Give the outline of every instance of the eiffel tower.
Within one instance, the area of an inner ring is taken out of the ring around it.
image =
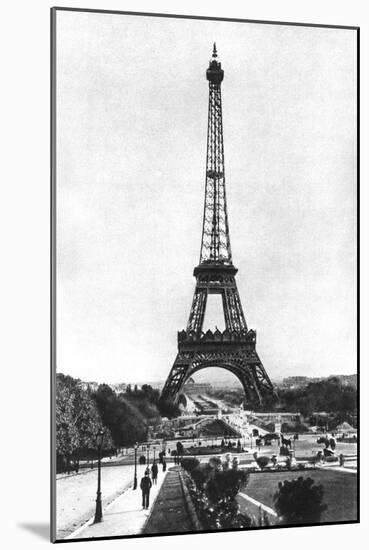
[[[196,278],[196,285],[192,305],[186,330],[178,331],[178,353],[164,387],[161,396],[163,400],[176,402],[185,383],[195,372],[208,367],[222,367],[233,373],[240,380],[245,392],[245,399],[248,406],[257,407],[262,405],[275,395],[273,386],[256,351],[256,331],[248,329],[235,279],[237,268],[233,265],[229,233],[226,199],[221,94],[221,83],[224,77],[224,73],[218,60],[216,46],[214,42],[213,53],[205,76],[209,82],[209,102],[206,170],[205,199],[200,261],[193,273]],[[203,332],[203,326],[208,294],[221,294],[226,329],[222,332],[218,330]]]

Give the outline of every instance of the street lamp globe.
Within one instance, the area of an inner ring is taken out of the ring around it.
[[[98,447],[101,447],[102,445],[105,432],[103,429],[100,429],[97,434],[96,437],[96,442]]]

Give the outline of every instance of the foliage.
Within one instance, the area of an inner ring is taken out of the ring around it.
[[[269,457],[265,456],[261,456],[256,459],[256,462],[260,468],[261,469],[263,470],[269,463]]]
[[[57,378],[56,405],[56,424],[57,454],[64,456],[96,456],[96,433],[105,426],[104,449],[110,449],[133,444],[147,439],[148,426],[159,422],[161,418],[159,408],[160,392],[147,385],[143,385],[142,388],[128,386],[126,393],[117,394],[106,384],[101,384],[95,392],[82,388],[82,381],[58,373]]]
[[[320,521],[321,515],[327,507],[323,502],[324,490],[322,485],[315,485],[313,480],[309,477],[307,478],[299,477],[298,479],[290,481],[285,480],[283,484],[281,482],[278,484],[279,490],[274,496],[275,508],[283,524],[316,523]]]
[[[63,456],[69,456],[78,448],[79,438],[78,430],[74,420],[74,416],[72,390],[67,386],[62,384],[58,378],[57,380],[56,395],[56,445],[57,453]]]
[[[216,472],[213,478],[208,481],[206,488],[206,493],[211,503],[225,503],[234,500],[242,486],[246,485],[249,477],[247,473],[243,470],[237,470],[229,469],[225,471]]]
[[[180,415],[180,411],[178,406],[174,403],[171,401],[164,400],[159,398],[157,406],[160,413],[162,417],[166,417],[170,419],[176,417]]]
[[[187,457],[182,459],[181,464],[182,468],[191,473],[193,470],[199,467],[200,463],[198,459],[191,457]]]
[[[220,471],[222,468],[222,461],[220,457],[216,456],[217,457],[211,457],[208,462],[208,469],[211,470]]]
[[[285,410],[294,411],[298,410],[305,416],[310,416],[313,412],[324,411],[328,411],[342,414],[344,412],[352,412],[356,411],[357,403],[356,389],[352,386],[344,386],[337,377],[331,377],[317,382],[311,382],[305,387],[280,391],[279,396],[284,405]]]
[[[70,460],[73,459],[77,464],[76,469],[78,469],[78,463],[79,459],[84,458],[96,457],[97,452],[96,435],[102,429],[104,429],[103,449],[110,451],[115,447],[109,429],[105,429],[97,407],[88,390],[82,389],[80,381],[76,380],[69,376],[58,374],[56,382],[56,450],[58,458],[58,470],[69,469]]]
[[[205,446],[207,447],[199,446],[189,446],[191,447],[186,447],[185,452],[191,455],[209,455],[213,454],[218,455],[221,450],[222,449],[218,446]]]
[[[180,456],[182,456],[184,452],[184,448],[183,444],[179,441],[176,443],[177,453]]]
[[[328,429],[333,429],[338,422],[347,421],[352,423],[353,419],[351,415],[355,414],[357,409],[357,392],[355,386],[342,384],[339,378],[333,376],[319,381],[313,381],[302,387],[286,389],[282,388],[278,389],[278,393],[279,401],[273,401],[264,405],[261,409],[266,411],[279,410],[294,412],[299,411],[304,417],[310,417],[313,412],[318,412],[327,411],[335,413],[334,425]],[[242,388],[230,389],[212,389],[211,395],[226,402],[232,406],[238,406],[244,398],[244,393]],[[296,431],[296,427],[291,431]]]
[[[305,433],[309,431],[309,426],[303,423],[291,423],[285,422],[281,424],[281,429],[282,433],[294,433],[292,432],[299,433]]]
[[[114,441],[117,446],[122,446],[129,445],[146,440],[148,432],[148,425],[157,423],[160,419],[160,413],[158,407],[160,396],[159,391],[154,389],[148,385],[143,385],[140,390],[135,386],[133,390],[130,386],[127,386],[127,391],[118,395],[106,384],[101,384],[93,395],[96,402],[104,424],[110,428]]]
[[[190,473],[192,478],[195,483],[196,486],[199,491],[203,491],[204,490],[204,486],[207,480],[207,477],[206,470],[203,469],[198,467],[193,469]]]
[[[147,424],[142,421],[142,415],[130,401],[124,397],[124,394],[116,395],[114,391],[105,384],[101,384],[93,395],[102,418],[104,424],[110,428],[115,444],[119,447],[124,445],[133,444],[137,441],[141,441],[145,439],[147,432]]]
[[[236,497],[241,487],[246,485],[249,477],[247,473],[241,470],[230,469],[222,470],[222,462],[220,458],[211,458],[209,462],[206,466],[202,465],[195,459],[185,458],[182,462],[190,474],[188,481],[189,489],[201,523],[205,529],[237,529],[251,527],[252,521],[250,517],[240,512]]]
[[[279,450],[279,454],[282,456],[290,456],[291,452],[287,447],[281,446]]]

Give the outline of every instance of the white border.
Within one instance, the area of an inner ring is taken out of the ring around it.
[[[362,339],[361,380],[362,400],[361,407],[362,433],[366,432],[369,405],[365,393],[368,381],[368,286],[364,283],[368,278],[369,227],[368,204],[368,68],[368,36],[369,24],[364,1],[318,0],[296,0],[220,1],[182,0],[78,1],[72,0],[53,3],[46,0],[19,1],[2,6],[1,20],[2,86],[2,175],[1,226],[2,246],[2,359],[2,443],[4,464],[2,470],[2,529],[1,536],[4,547],[38,548],[48,542],[24,525],[32,525],[45,534],[49,517],[49,218],[49,8],[53,5],[73,7],[170,13],[267,20],[361,26],[361,112],[362,126],[361,219]],[[189,545],[242,545],[281,549],[287,545],[307,549],[329,545],[338,550],[354,545],[360,547],[367,532],[368,509],[366,492],[362,489],[362,524],[241,533],[220,533],[209,535],[122,540],[87,543],[97,549],[102,545],[163,549],[174,546],[179,550]],[[369,487],[365,468],[368,446],[364,439],[362,446],[362,487]]]

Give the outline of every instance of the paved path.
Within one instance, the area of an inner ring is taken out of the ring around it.
[[[67,537],[69,539],[94,538],[98,537],[135,535],[140,534],[153,506],[162,484],[168,472],[163,473],[159,470],[158,480],[157,484],[152,487],[150,494],[150,507],[147,511],[142,508],[142,494],[140,489],[133,490],[132,485],[127,489],[103,510],[103,521],[96,524],[93,523],[93,517],[84,525]],[[143,467],[138,478],[138,484],[145,468]]]
[[[170,469],[166,478],[162,486],[150,516],[143,530],[143,534],[164,533],[178,533],[192,531],[194,530],[186,505],[179,474],[180,467],[175,467]]]
[[[57,480],[56,491],[57,539],[64,539],[93,516],[95,509],[95,504],[97,484],[97,470],[91,470],[83,475],[71,476]],[[102,468],[101,476],[102,490],[102,502],[104,508],[125,490],[133,484],[134,470],[133,466],[118,466],[116,467],[106,467]],[[142,466],[138,467],[138,476],[142,475]]]

